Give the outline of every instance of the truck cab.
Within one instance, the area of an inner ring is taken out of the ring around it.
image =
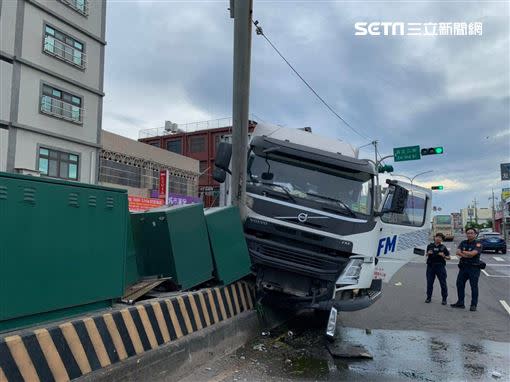
[[[259,299],[263,302],[293,309],[305,309],[351,311],[368,307],[381,296],[382,281],[387,281],[404,264],[416,255],[423,255],[429,233],[430,191],[395,181],[390,181],[379,211],[374,210],[376,168],[373,162],[358,158],[358,150],[344,142],[315,135],[308,131],[258,124],[247,150],[246,199],[244,229],[254,271]],[[228,170],[227,166],[220,167],[223,160],[217,160],[221,171]]]

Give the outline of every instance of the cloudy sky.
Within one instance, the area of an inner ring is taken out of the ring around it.
[[[275,1],[254,0],[254,19],[259,20],[264,32],[303,76],[359,134],[354,133],[322,105],[277,55],[262,37],[253,34],[250,111],[259,120],[291,127],[312,126],[315,133],[345,140],[359,147],[377,138],[382,155],[392,154],[392,147],[415,145],[445,147],[445,155],[426,157],[419,161],[395,163],[395,173],[411,176],[430,169],[434,171],[417,179],[421,185],[443,184],[446,190],[434,193],[434,205],[442,207],[444,212],[452,212],[464,207],[476,197],[482,207],[488,206],[491,187],[497,192],[510,183],[500,181],[499,163],[510,162],[510,50],[509,3],[504,1]],[[231,115],[232,93],[233,20],[228,17],[228,0],[210,1],[128,1],[108,0],[107,39],[103,128],[136,139],[140,129],[163,126],[165,120],[182,123],[227,117]],[[355,36],[354,23],[364,21],[419,22],[483,22],[482,36]],[[361,150],[361,157],[373,158],[373,148],[369,145]]]

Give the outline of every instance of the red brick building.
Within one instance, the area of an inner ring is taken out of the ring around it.
[[[205,207],[215,206],[219,205],[219,183],[213,180],[212,175],[216,153],[216,149],[220,141],[231,141],[231,134],[232,128],[230,119],[225,119],[221,120],[209,121],[179,126],[173,125],[173,130],[161,128],[141,131],[139,141],[179,154],[198,160],[200,164],[199,169],[201,175],[199,179],[199,195],[202,199]],[[255,121],[249,121],[249,134],[253,131],[256,125]],[[189,129],[205,127],[204,129],[189,131]],[[209,126],[215,126],[217,125],[221,127],[206,128]],[[172,192],[172,184],[170,184],[170,192]]]

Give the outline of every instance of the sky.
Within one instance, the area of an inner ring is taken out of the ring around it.
[[[421,172],[434,170],[415,179],[415,183],[426,187],[441,184],[445,190],[433,192],[433,205],[442,208],[442,213],[454,212],[466,207],[476,198],[480,207],[488,207],[492,188],[498,197],[502,187],[510,187],[510,182],[500,181],[500,163],[510,162],[510,7],[507,1],[276,1],[254,0],[253,19],[258,20],[265,34],[310,84],[356,131],[355,133],[321,104],[262,37],[253,32],[251,69],[250,112],[256,120],[291,127],[311,126],[314,133],[346,141],[359,147],[377,139],[381,156],[392,154],[394,147],[419,145],[423,147],[444,146],[445,154],[425,157],[418,161],[401,162],[385,161],[395,167],[394,173],[411,177]],[[228,15],[229,0],[209,1],[130,1],[109,0],[107,12],[103,129],[137,139],[140,129],[162,127],[166,119],[179,124],[228,117],[232,114],[233,22]],[[355,22],[382,22],[412,23],[482,22],[482,36],[355,36]],[[374,158],[373,146],[367,145],[360,150],[360,158]]]

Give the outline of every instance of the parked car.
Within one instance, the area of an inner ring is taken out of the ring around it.
[[[498,232],[483,232],[479,234],[479,239],[481,242],[483,251],[489,251],[493,250],[497,253],[502,252],[500,253],[506,254],[507,250],[507,245],[505,241],[502,237]]]

